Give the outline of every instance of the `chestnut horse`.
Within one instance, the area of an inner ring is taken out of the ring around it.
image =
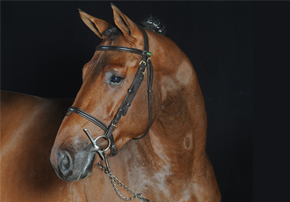
[[[80,11],[81,19],[95,34],[103,40],[92,58],[83,68],[83,83],[74,101],[70,100],[56,100],[6,92],[2,92],[1,113],[1,197],[3,201],[118,201],[122,199],[141,201],[170,201],[219,202],[221,198],[212,165],[205,151],[207,127],[207,119],[203,96],[193,66],[188,58],[173,41],[159,33],[158,25],[151,21],[139,26],[133,22],[112,4],[115,26]],[[136,78],[140,79],[140,84],[128,105],[128,112],[121,115],[114,124],[122,105]],[[149,67],[153,69],[152,90],[149,82],[151,77]],[[147,67],[140,75],[139,69]],[[71,106],[70,110],[65,117],[66,110]],[[144,136],[148,128],[150,128],[148,134]],[[145,50],[148,42],[149,50]]]

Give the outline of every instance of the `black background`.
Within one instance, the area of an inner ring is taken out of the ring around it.
[[[159,19],[166,25],[167,34],[189,57],[197,73],[201,88],[204,95],[208,118],[208,128],[207,151],[212,162],[221,192],[223,202],[243,202],[252,200],[252,168],[253,98],[253,24],[252,20],[253,8],[252,2],[113,2],[124,13],[136,23],[151,15]],[[82,66],[92,58],[95,47],[102,41],[80,20],[77,7],[92,15],[113,23],[113,14],[109,2],[1,2],[1,89],[54,98],[74,98],[80,88]]]

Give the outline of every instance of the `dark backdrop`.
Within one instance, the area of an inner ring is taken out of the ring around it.
[[[253,8],[251,2],[120,2],[112,2],[135,22],[140,22],[151,14],[162,21],[167,27],[167,36],[177,43],[182,50],[187,54],[196,70],[204,96],[208,117],[208,128],[207,151],[211,159],[222,195],[222,202],[243,202],[252,200],[252,166],[253,86],[253,63],[252,18]],[[82,66],[92,58],[95,47],[102,41],[80,20],[77,7],[92,15],[113,23],[113,15],[109,2],[1,2],[1,89],[47,97],[62,98],[74,98],[80,88]]]

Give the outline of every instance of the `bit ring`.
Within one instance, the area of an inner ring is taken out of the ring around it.
[[[103,135],[99,136],[94,139],[92,137],[88,131],[88,129],[86,128],[84,129],[83,129],[86,134],[90,140],[94,148],[92,151],[102,151],[102,152],[106,151],[110,148],[111,144],[111,140],[105,136]],[[103,138],[108,141],[108,146],[104,149],[103,150],[101,149],[100,148],[96,143],[99,138]]]
[[[99,138],[103,138],[108,141],[108,145],[105,149],[101,150],[103,149],[99,149],[104,152],[108,150],[110,148],[111,144],[111,143],[110,139],[109,139],[103,135],[100,136],[99,135],[96,139],[95,137],[94,144],[97,145],[96,143]]]

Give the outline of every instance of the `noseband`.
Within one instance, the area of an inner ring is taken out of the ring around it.
[[[110,156],[114,156],[117,155],[118,151],[115,144],[114,138],[112,133],[116,127],[121,117],[126,115],[129,108],[144,78],[145,74],[145,68],[147,67],[148,88],[147,93],[148,91],[148,126],[146,132],[142,136],[137,138],[132,138],[136,140],[143,138],[149,131],[151,125],[152,113],[152,91],[153,73],[153,69],[151,61],[151,54],[149,50],[148,36],[145,30],[141,26],[140,29],[142,30],[144,43],[144,50],[141,50],[127,47],[117,46],[97,46],[96,50],[105,51],[119,51],[128,52],[141,55],[143,60],[139,63],[139,67],[131,85],[123,101],[114,117],[109,126],[106,126],[103,122],[86,112],[76,107],[71,106],[68,110],[66,115],[69,116],[73,112],[79,115],[93,123],[102,129],[106,133],[102,136],[109,141],[109,145],[111,152]],[[89,133],[85,130],[86,133],[92,142],[93,146],[96,146],[96,142],[99,136],[95,139],[92,138]]]

